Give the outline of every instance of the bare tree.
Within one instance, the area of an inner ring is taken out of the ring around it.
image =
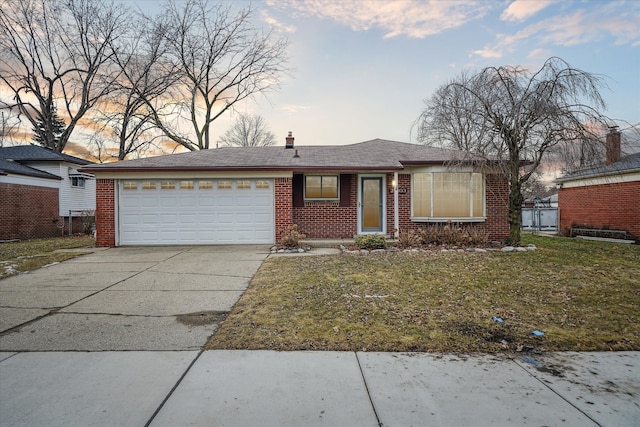
[[[7,146],[11,143],[14,131],[17,127],[19,123],[16,116],[13,111],[9,108],[0,110],[0,147]]]
[[[190,150],[208,149],[212,138],[212,123],[237,103],[257,94],[278,86],[280,77],[285,71],[287,41],[270,32],[264,33],[251,25],[252,10],[250,6],[234,13],[231,5],[216,4],[211,6],[207,0],[188,0],[182,4],[174,1],[166,3],[163,21],[172,25],[163,25],[167,29],[166,38],[169,48],[169,59],[179,65],[181,81],[173,87],[174,92],[166,94],[162,99],[148,100],[157,126],[172,140]],[[184,131],[187,126],[191,131]]]
[[[260,146],[270,146],[276,143],[275,135],[268,129],[266,124],[261,116],[239,113],[238,117],[233,125],[218,141],[216,145],[229,146],[255,147]]]
[[[110,47],[128,24],[124,9],[98,0],[2,0],[0,11],[0,82],[12,95],[13,99],[1,101],[2,107],[18,107],[21,117],[25,117],[38,134],[43,145],[61,153],[77,124],[95,103],[111,89],[110,83],[114,80],[113,70],[106,67],[113,53]],[[57,139],[55,133],[56,120],[64,120],[65,128]],[[60,118],[56,119],[56,107]]]
[[[522,187],[536,172],[547,152],[559,144],[598,139],[601,135],[600,129],[605,129],[611,121],[600,113],[606,106],[599,91],[603,84],[601,77],[572,67],[564,60],[554,57],[547,60],[539,70],[532,72],[520,67],[489,67],[472,76],[463,75],[440,88],[426,103],[426,107],[418,119],[418,139],[426,143],[456,148],[492,161],[509,180],[509,223],[510,227],[509,244],[520,244]]]
[[[133,153],[141,153],[153,148],[158,148],[156,142],[166,138],[156,125],[153,112],[149,107],[149,103],[161,102],[163,98],[172,91],[172,86],[179,81],[180,75],[176,65],[166,59],[167,52],[165,39],[166,27],[145,19],[135,22],[128,37],[122,39],[112,48],[114,52],[113,61],[120,70],[119,76],[112,84],[113,90],[98,103],[94,119],[98,125],[100,136],[96,136],[92,142],[98,149],[101,161],[107,153],[121,161]]]

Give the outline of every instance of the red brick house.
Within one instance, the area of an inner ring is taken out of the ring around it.
[[[69,231],[69,223],[73,229],[72,232],[83,232],[80,217],[95,209],[95,181],[91,175],[79,172],[78,169],[92,162],[35,145],[22,146],[0,147],[0,220],[0,240],[41,238],[58,236]]]
[[[559,188],[558,195],[558,203],[560,214],[560,230],[562,234],[569,235],[572,228],[582,228],[625,231],[630,234],[629,238],[636,240],[640,239],[640,153],[620,157],[620,134],[616,130],[607,135],[607,160],[605,165],[580,170],[566,175],[556,181]]]
[[[285,146],[257,147],[230,147],[89,166],[82,170],[95,174],[97,182],[97,245],[104,246],[173,244],[193,244],[276,243],[288,226],[295,224],[311,239],[350,238],[359,234],[373,233],[393,236],[400,231],[422,227],[428,223],[451,221],[480,228],[488,232],[492,240],[503,240],[508,237],[508,185],[504,177],[492,171],[485,163],[483,168],[466,162],[454,169],[446,166],[461,153],[437,148],[378,139],[345,146],[294,146],[294,139],[290,134]]]

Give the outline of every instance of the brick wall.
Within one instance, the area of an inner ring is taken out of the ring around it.
[[[309,238],[352,238],[357,232],[357,190],[358,182],[357,175],[351,175],[350,198],[347,206],[339,201],[313,202],[305,201],[303,206],[293,206],[293,223],[298,224],[300,230]],[[488,233],[490,240],[503,242],[509,235],[508,212],[508,183],[502,175],[486,175],[486,203],[487,217],[484,222],[470,223],[463,223],[462,227],[473,226]],[[405,193],[398,193],[399,231],[426,227],[430,223],[411,222],[411,174],[398,174],[398,188],[406,189]],[[387,234],[392,236],[394,229],[394,199],[392,191],[393,174],[389,173],[386,178],[386,184]]]
[[[293,222],[298,225],[300,231],[310,238],[322,239],[325,238],[353,238],[357,233],[357,189],[358,181],[356,175],[341,174],[340,201],[303,201],[303,206],[299,206],[293,207]],[[349,181],[348,189],[343,183]],[[345,190],[348,194],[344,194]]]
[[[464,223],[460,224],[462,228],[471,226],[488,233],[490,241],[496,241],[503,242],[509,237],[508,210],[508,183],[506,179],[503,175],[495,174],[486,175],[486,218],[484,222]],[[398,179],[398,188],[407,188],[406,193],[398,194],[399,204],[399,225],[400,231],[427,227],[431,223],[415,222],[411,221],[411,174],[399,174]],[[393,230],[393,196],[391,193],[387,199],[388,211],[388,230]],[[389,184],[392,178],[387,179]]]
[[[40,238],[62,236],[63,219],[59,215],[59,192],[58,188],[52,188],[14,184],[0,183],[0,240]]]
[[[617,183],[559,189],[558,200],[560,215],[560,232],[568,236],[571,226],[584,227],[591,227],[601,229],[624,230],[632,233],[636,239],[640,239],[640,181],[635,182]]]
[[[293,225],[292,216],[292,178],[275,178],[275,217],[276,239],[276,243],[280,242],[282,235],[289,226]]]
[[[112,179],[96,179],[96,246],[101,247],[115,247],[115,181]]]

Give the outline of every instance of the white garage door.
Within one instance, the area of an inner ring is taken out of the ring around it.
[[[274,242],[274,198],[273,179],[219,179],[197,180],[120,180],[119,185],[119,245],[126,245],[228,244],[259,243],[269,244]]]

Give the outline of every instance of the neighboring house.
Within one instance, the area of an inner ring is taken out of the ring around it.
[[[502,175],[492,173],[487,167],[473,169],[469,163],[453,169],[447,166],[460,152],[378,139],[345,146],[294,146],[294,138],[289,133],[285,146],[257,147],[229,147],[88,166],[81,170],[95,174],[97,183],[97,246],[180,244],[277,243],[287,228],[294,224],[310,239],[351,238],[355,235],[373,233],[393,236],[400,232],[450,220],[467,226],[473,225],[487,232],[492,240],[504,241],[508,236],[508,184]]]
[[[89,211],[95,211],[95,180],[92,175],[77,170],[81,167],[91,164],[91,162],[35,145],[0,147],[0,224],[0,240],[23,239],[58,236],[69,231],[70,222],[74,232],[82,231],[81,219]]]
[[[630,238],[640,240],[640,152],[620,158],[620,133],[612,130],[607,136],[607,158],[606,165],[584,169],[568,174],[556,181],[559,188],[558,199],[560,214],[560,222],[561,232],[566,235],[570,234],[572,228],[582,228],[625,231],[631,234]]]

